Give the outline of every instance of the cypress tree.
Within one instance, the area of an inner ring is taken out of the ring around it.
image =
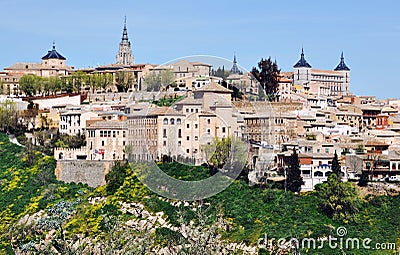
[[[304,183],[303,179],[301,175],[300,165],[298,157],[298,155],[295,149],[293,149],[293,152],[290,158],[289,166],[286,178],[286,188],[291,191],[294,192],[300,192],[301,188],[301,187]]]
[[[341,181],[341,176],[342,178],[341,172],[341,168],[340,164],[338,160],[338,156],[336,152],[336,150],[334,156],[334,157],[332,161],[332,167],[331,165],[332,172],[336,174],[338,176],[338,180]]]

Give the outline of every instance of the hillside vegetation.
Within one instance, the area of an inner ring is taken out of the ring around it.
[[[9,142],[6,134],[0,134],[0,253],[5,254],[169,254],[284,254],[291,254],[293,250],[278,249],[275,241],[272,249],[257,249],[258,238],[292,238],[324,238],[335,234],[338,227],[346,227],[347,233],[346,237],[363,239],[368,238],[372,239],[371,247],[375,243],[396,243],[400,248],[400,196],[368,196],[362,199],[358,197],[359,208],[350,220],[327,216],[321,207],[321,196],[316,192],[302,193],[298,195],[278,189],[249,186],[244,180],[236,180],[224,191],[209,199],[190,203],[170,200],[158,196],[143,185],[135,176],[134,168],[141,167],[139,163],[131,167],[117,162],[112,171],[107,177],[107,185],[94,189],[82,184],[67,184],[57,181],[54,175],[55,161],[50,157],[34,152],[30,152]],[[174,163],[166,163],[159,166],[168,174],[183,180],[197,180],[209,177],[209,169],[202,167],[191,167]],[[332,250],[327,245],[322,249],[300,249],[301,254],[344,254],[338,249]],[[363,249],[345,251],[348,254],[395,254],[394,251],[367,250]]]

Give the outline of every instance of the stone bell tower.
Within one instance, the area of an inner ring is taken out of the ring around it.
[[[122,39],[119,45],[119,50],[117,55],[116,56],[116,64],[127,65],[133,65],[134,63],[134,58],[132,53],[130,41],[129,42],[128,35],[126,25],[126,16],[125,19],[122,38]]]

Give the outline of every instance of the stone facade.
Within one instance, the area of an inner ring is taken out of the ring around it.
[[[341,96],[350,94],[350,70],[344,62],[344,58],[342,53],[341,61],[337,67],[333,70],[323,70],[313,69],[312,67],[305,59],[303,49],[299,61],[294,65],[293,80],[293,85],[303,86],[305,91],[310,91],[315,94],[327,96]]]
[[[97,161],[75,160],[58,160],[56,168],[55,173],[57,180],[63,181],[68,183],[72,182],[79,183],[79,182],[87,184],[92,187],[96,187],[101,186],[106,184],[105,177],[112,167],[114,161]]]
[[[125,65],[133,65],[134,63],[134,57],[132,53],[131,46],[131,44],[128,38],[127,30],[126,25],[126,18],[125,20],[122,39],[119,45],[119,50],[116,56],[116,64]]]

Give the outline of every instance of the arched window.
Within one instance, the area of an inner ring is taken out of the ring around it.
[[[170,120],[170,124],[173,125],[175,124],[175,122],[174,118],[171,118]]]
[[[331,174],[333,173],[330,171],[329,171],[325,173],[326,178],[327,177]]]
[[[180,125],[181,123],[181,119],[179,117],[177,120],[177,124]]]
[[[166,118],[163,119],[163,124],[166,125],[168,124],[168,119]]]

